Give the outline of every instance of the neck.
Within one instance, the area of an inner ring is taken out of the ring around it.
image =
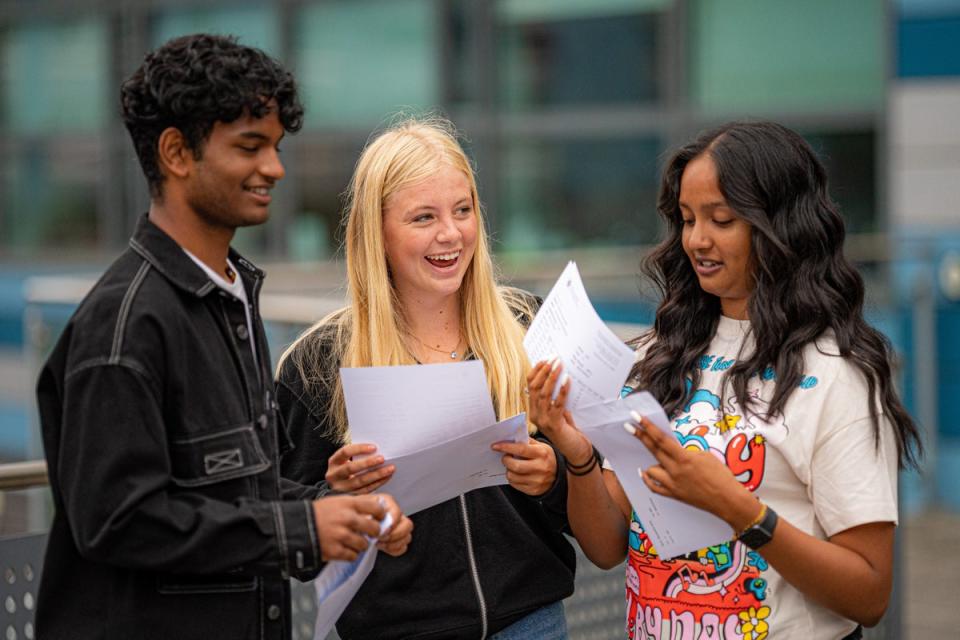
[[[231,277],[227,272],[227,258],[230,244],[236,230],[205,224],[199,216],[183,207],[173,207],[165,203],[154,201],[151,205],[148,216],[151,221],[172,238],[175,242],[195,256],[215,272],[222,275],[229,281]]]
[[[409,298],[400,294],[400,300],[408,328],[415,339],[426,345],[446,351],[451,351],[458,348],[461,341],[461,318],[459,293],[437,299]]]

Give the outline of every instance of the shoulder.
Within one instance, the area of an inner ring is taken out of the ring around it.
[[[122,254],[108,267],[78,306],[70,322],[72,333],[81,339],[71,341],[72,358],[78,362],[105,356],[129,358],[152,363],[158,360],[163,344],[187,333],[181,329],[190,322],[185,309],[185,301],[163,276],[137,254],[128,250]]]
[[[339,356],[340,346],[346,338],[349,320],[349,309],[341,309],[327,316],[305,331],[281,356],[277,372],[277,382],[293,391],[306,392],[312,381],[328,378],[331,372],[335,372],[339,365]]]
[[[543,302],[542,298],[522,289],[506,286],[502,286],[498,288],[500,295],[516,319],[525,327],[529,326]]]

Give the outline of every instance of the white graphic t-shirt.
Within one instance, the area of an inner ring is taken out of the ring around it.
[[[897,522],[897,451],[891,424],[881,416],[880,449],[876,449],[866,380],[854,366],[839,356],[834,339],[826,336],[805,348],[802,381],[787,402],[782,415],[768,420],[739,406],[728,384],[725,394],[720,386],[723,373],[752,348],[748,322],[723,317],[708,351],[700,360],[701,379],[696,389],[691,389],[688,402],[671,417],[676,438],[687,448],[709,451],[726,463],[740,481],[793,526],[821,539],[868,522]],[[754,640],[785,638],[840,639],[857,625],[815,603],[784,581],[759,553],[734,540],[667,561],[660,560],[635,513],[632,517],[626,573],[627,630],[631,640]],[[769,369],[749,382],[749,395],[761,409],[773,395],[775,371]]]

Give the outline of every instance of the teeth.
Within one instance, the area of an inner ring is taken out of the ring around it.
[[[255,194],[265,196],[269,194],[269,189],[265,187],[254,187],[245,189]]]
[[[717,265],[721,263],[715,261],[709,260],[704,260],[702,259],[698,261],[702,266],[707,267],[712,267]]]
[[[452,253],[431,255],[425,256],[429,259],[436,260],[451,260],[456,259],[460,254],[460,250]]]

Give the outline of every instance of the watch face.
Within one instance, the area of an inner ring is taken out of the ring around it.
[[[756,525],[744,533],[739,539],[741,542],[750,548],[755,550],[759,548],[770,541],[772,537],[769,533],[760,528],[760,525]]]
[[[779,518],[774,510],[767,508],[762,520],[743,533],[738,539],[750,548],[756,550],[771,540]]]

